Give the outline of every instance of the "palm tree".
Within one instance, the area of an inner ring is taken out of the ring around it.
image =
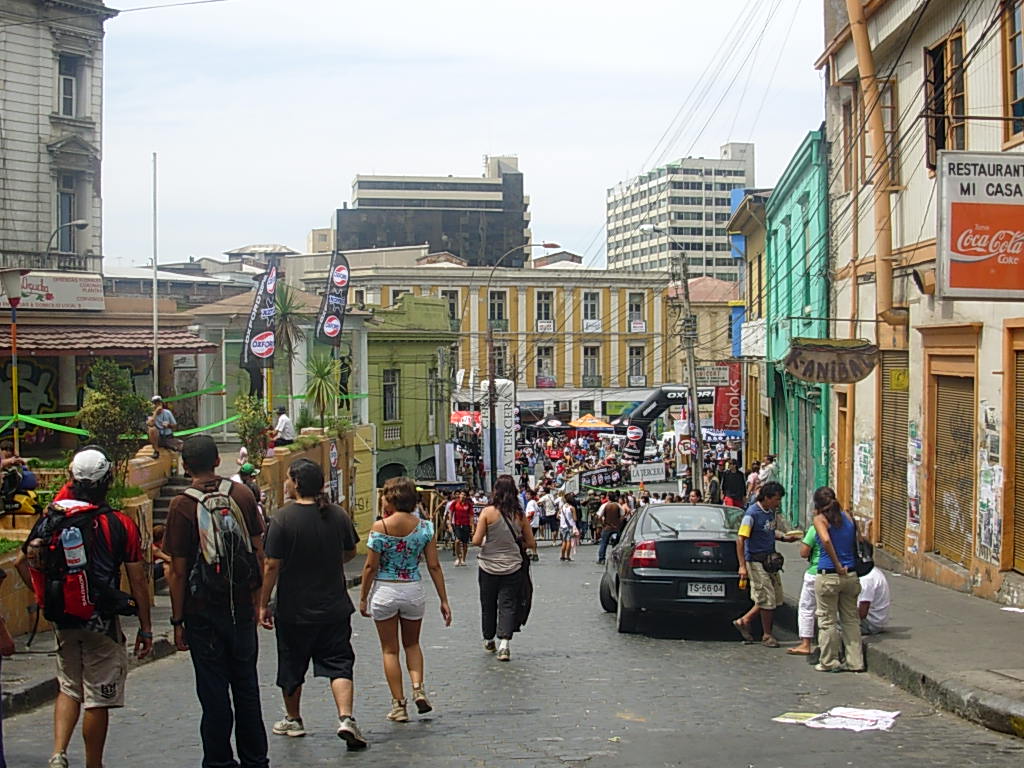
[[[319,414],[321,428],[325,427],[325,413],[337,399],[339,392],[339,384],[340,362],[324,352],[310,356],[306,368],[307,373],[306,400],[308,407]]]
[[[305,341],[306,335],[302,327],[312,321],[312,316],[304,310],[303,302],[295,290],[283,283],[278,285],[275,298],[275,329],[276,341],[285,357],[287,370],[286,390],[290,400],[293,393],[292,386],[293,363],[300,344]]]

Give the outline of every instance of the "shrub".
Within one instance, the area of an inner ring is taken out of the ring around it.
[[[235,424],[237,433],[241,442],[247,448],[249,461],[259,468],[267,451],[268,443],[268,436],[271,426],[270,418],[262,402],[259,398],[249,395],[239,395],[234,402],[236,413],[239,417]]]
[[[100,359],[91,366],[83,405],[79,413],[80,426],[90,433],[89,442],[100,446],[115,465],[115,478],[122,480],[126,476],[128,461],[136,452],[142,441],[137,435],[151,412],[148,403],[135,393],[129,373],[112,360]]]

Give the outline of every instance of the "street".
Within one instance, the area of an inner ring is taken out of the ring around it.
[[[314,766],[363,763],[378,766],[676,766],[883,766],[914,763],[932,766],[1018,766],[1024,763],[1024,742],[968,724],[868,674],[823,674],[783,650],[742,645],[729,625],[717,630],[688,629],[630,636],[616,634],[612,616],[601,611],[597,601],[598,567],[592,563],[595,547],[581,547],[577,562],[562,565],[547,542],[541,544],[541,563],[533,569],[537,593],[528,628],[512,642],[512,663],[501,664],[482,650],[479,640],[476,567],[452,568],[447,554],[444,559],[454,615],[453,627],[443,629],[433,596],[423,634],[428,686],[436,712],[403,725],[384,720],[389,705],[376,635],[369,620],[355,616],[357,718],[372,745],[366,753],[346,753],[334,733],[336,722],[323,680],[307,684],[303,715],[309,734],[300,740],[270,735],[272,765]],[[199,713],[189,660],[179,655],[133,671],[128,684],[128,707],[113,714],[106,765],[199,766],[201,758],[198,742]],[[901,711],[891,732],[828,731],[771,722],[771,718],[786,711],[817,712],[841,705]],[[48,706],[4,723],[8,764],[15,768],[44,765],[49,755],[52,713]],[[280,695],[273,685],[275,660],[273,635],[261,631],[264,716],[269,728],[281,711]],[[80,737],[76,734],[69,757],[74,768],[83,765]]]

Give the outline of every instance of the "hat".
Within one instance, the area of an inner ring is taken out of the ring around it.
[[[162,397],[158,394],[151,397],[151,402],[162,402]]]
[[[73,478],[80,481],[88,481],[99,482],[111,471],[112,465],[110,461],[102,451],[96,448],[87,448],[75,454],[70,465],[70,471]]]
[[[279,406],[276,412],[279,414],[285,414],[287,409],[283,406]]]
[[[240,467],[239,472],[240,474],[256,476],[260,473],[260,470],[255,467],[252,463],[246,462]]]

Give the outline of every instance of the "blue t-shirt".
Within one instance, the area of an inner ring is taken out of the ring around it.
[[[427,545],[434,537],[434,524],[429,521],[421,521],[413,531],[404,537],[399,537],[371,530],[367,540],[367,546],[381,555],[377,579],[388,581],[400,581],[407,582],[420,580],[419,559]]]
[[[777,524],[777,517],[774,510],[764,510],[759,503],[755,502],[750,504],[743,518],[738,532],[740,536],[747,537],[745,544],[745,557],[748,562],[753,554],[775,552],[775,535]]]
[[[165,436],[170,436],[173,432],[173,427],[177,426],[175,418],[170,410],[163,408],[154,416],[154,425],[157,429],[159,434]]]
[[[837,528],[829,525],[829,535],[834,549],[842,565],[850,570],[855,567],[856,529],[852,520],[843,512],[841,525]],[[834,570],[836,567],[826,549],[822,546],[818,563],[818,570]]]

